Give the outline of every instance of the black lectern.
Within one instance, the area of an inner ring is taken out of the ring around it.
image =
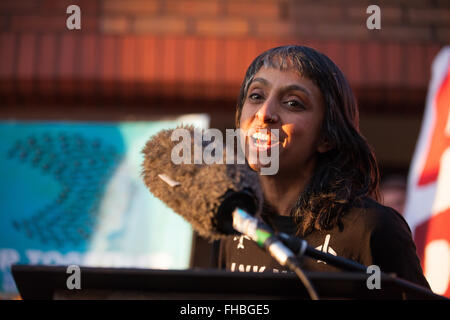
[[[262,299],[309,299],[307,292],[295,274],[285,274],[231,272],[216,270],[193,269],[187,270],[158,270],[80,267],[81,289],[67,289],[67,279],[71,275],[64,266],[40,266],[12,265],[12,273],[19,291],[24,300],[35,299],[130,299],[183,300]],[[444,298],[426,290],[416,290],[405,282],[389,277],[381,277],[381,289],[368,289],[366,282],[369,275],[361,273],[351,273],[339,272],[333,273],[305,272],[317,291],[321,299],[442,299]]]

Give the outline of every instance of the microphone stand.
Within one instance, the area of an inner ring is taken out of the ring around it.
[[[362,272],[366,273],[367,267],[354,261],[339,256],[335,256],[325,252],[316,249],[308,245],[307,241],[302,239],[282,233],[277,233],[278,238],[291,250],[297,255],[297,258],[302,258],[304,255],[314,259],[323,261],[342,270],[353,272]]]
[[[367,273],[367,267],[352,260],[320,251],[308,245],[305,240],[283,233],[277,233],[276,235],[297,257],[299,261],[305,256],[314,259],[323,261],[333,266],[345,271]],[[421,296],[430,294],[443,299],[445,298],[435,294],[430,290],[406,280],[399,278],[394,274],[387,274],[380,271],[380,276],[387,278],[393,279],[398,283],[406,287],[414,293],[420,294]]]

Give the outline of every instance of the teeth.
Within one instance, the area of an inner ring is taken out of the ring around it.
[[[263,141],[269,140],[269,136],[268,134],[264,134],[260,132],[256,132],[252,135],[252,139],[253,138],[257,140],[265,140]]]

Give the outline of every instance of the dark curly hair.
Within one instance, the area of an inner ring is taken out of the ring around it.
[[[375,155],[366,140],[359,131],[359,115],[356,100],[349,84],[342,72],[327,56],[309,47],[292,45],[273,48],[259,55],[249,66],[238,97],[236,115],[236,127],[240,127],[241,112],[246,98],[248,89],[256,73],[263,67],[297,71],[301,76],[312,80],[322,93],[325,104],[325,114],[321,132],[323,138],[332,146],[328,152],[318,154],[317,164],[312,177],[304,191],[300,194],[296,203],[290,212],[297,226],[297,235],[304,236],[314,230],[328,230],[337,225],[342,228],[341,218],[350,208],[365,197],[370,196],[378,200],[379,171]]]

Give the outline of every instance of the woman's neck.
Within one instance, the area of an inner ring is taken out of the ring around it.
[[[291,210],[301,193],[305,189],[311,175],[303,175],[301,174],[297,176],[283,177],[278,175],[268,176],[260,176],[260,180],[264,195],[265,201],[281,215],[290,216]]]

